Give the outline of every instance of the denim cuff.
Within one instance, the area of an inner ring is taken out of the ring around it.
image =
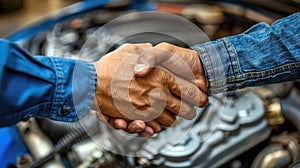
[[[202,62],[203,68],[205,72],[207,84],[207,94],[210,95],[232,90],[239,88],[240,83],[237,77],[240,76],[239,71],[239,63],[237,58],[233,47],[228,39],[225,38],[214,41],[196,45],[191,48],[198,52],[198,53]]]
[[[57,77],[55,92],[49,116],[49,118],[60,121],[68,122],[72,122],[77,121],[86,115],[89,111],[91,109],[95,94],[96,86],[96,72],[93,65],[90,63],[82,61],[68,59],[53,57],[51,57],[52,62],[53,62]]]
[[[93,103],[94,101],[97,84],[97,74],[94,65],[90,63],[83,61],[77,61],[74,67],[72,84],[73,84],[72,90],[73,96],[73,105],[74,103],[76,113],[79,119],[86,115],[92,108]]]

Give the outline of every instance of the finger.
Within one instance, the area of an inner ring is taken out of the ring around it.
[[[141,43],[135,44],[127,43],[122,45],[116,50],[124,51],[132,53],[142,50],[152,47],[153,47],[151,43]]]
[[[175,74],[181,77],[192,81],[196,85],[198,85],[205,93],[206,85],[206,78],[202,79],[201,68],[202,67],[199,55],[197,51],[190,49],[180,47],[167,43],[161,43],[152,48],[147,50],[141,53],[139,58],[136,65],[135,64],[134,71],[136,76],[141,77],[147,75],[153,68],[157,64],[162,64],[166,68]],[[201,81],[199,80],[201,77]],[[198,79],[197,81],[194,79]]]
[[[161,125],[165,126],[170,127],[176,119],[174,115],[166,110],[162,112],[155,120],[159,122]]]
[[[126,129],[127,127],[127,122],[123,119],[118,118],[114,118],[110,120],[109,123],[110,125],[116,129]]]
[[[146,125],[144,121],[140,120],[135,120],[133,121],[132,121],[128,123],[128,126],[126,131],[130,133],[137,133],[145,131]]]
[[[143,132],[139,133],[139,136],[144,137],[149,137],[153,136],[154,132],[154,131],[150,126],[146,126],[145,130]]]
[[[161,126],[160,125],[157,121],[153,120],[154,121],[150,121],[146,122],[146,125],[150,126],[152,128],[155,133],[157,133],[161,131]]]
[[[165,50],[155,48],[151,48],[146,50],[141,53],[137,62],[134,67],[134,72],[136,76],[142,77],[148,74],[155,66],[155,65],[160,63],[166,60],[171,57],[172,53]]]
[[[164,61],[160,62],[161,64],[173,73],[177,75],[186,79],[191,80],[196,79],[194,78],[200,75],[199,69],[200,71],[201,64],[199,55],[197,51],[191,49],[179,47],[175,45],[167,43],[161,43],[157,45],[153,48],[159,49],[165,51],[165,53],[168,53],[168,58],[164,59]]]
[[[196,78],[192,80],[192,83],[196,84],[200,90],[204,92],[205,93],[207,92],[207,88],[206,85],[207,87],[206,78],[205,76],[198,75],[194,77],[196,77]]]
[[[188,72],[191,70],[193,65],[185,64],[189,62],[193,62],[193,64],[199,63],[200,59],[197,52],[193,50],[180,47],[167,43],[163,42],[150,49],[143,52],[139,58],[137,62],[135,74],[138,76],[145,76],[155,65],[160,63],[165,67],[176,74],[180,76],[185,77],[188,79],[192,79],[195,77],[192,75],[188,77],[187,76]],[[188,65],[183,67],[183,63],[184,64]]]
[[[191,104],[197,106],[202,107],[207,103],[208,99],[207,95],[202,91],[195,85],[190,82],[183,79],[179,77],[172,75],[173,76],[169,78],[169,87],[172,93],[182,98]]]
[[[180,99],[176,97],[171,94],[169,96],[168,94],[166,108],[171,112],[177,115],[178,116],[189,120],[194,118],[196,114],[196,110],[190,105],[185,102],[186,101],[180,100]]]

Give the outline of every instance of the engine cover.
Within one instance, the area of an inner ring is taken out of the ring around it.
[[[165,139],[158,137],[147,142],[143,147],[141,154],[155,165],[160,165],[166,167],[176,167],[180,168],[187,167],[217,167],[227,162],[264,140],[269,136],[271,131],[267,124],[267,121],[263,118],[264,114],[264,109],[260,98],[252,92],[245,92],[241,94],[229,97],[227,99],[215,97],[210,97],[210,104],[208,109],[198,109],[199,114],[197,118],[205,118],[195,123],[195,124],[181,141],[172,147],[164,144]],[[185,134],[186,122],[181,122],[171,131],[175,134]]]

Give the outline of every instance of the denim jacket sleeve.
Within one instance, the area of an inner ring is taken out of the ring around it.
[[[31,117],[46,117],[56,120],[69,122],[76,121],[84,116],[91,108],[94,98],[96,87],[96,73],[93,65],[86,62],[54,57],[38,56],[32,56],[27,52],[16,44],[4,40],[0,40],[0,88],[1,92],[0,97],[0,126],[6,126],[14,124],[21,120],[25,120]]]
[[[194,46],[192,48],[198,52],[206,74],[208,94],[213,94],[225,91],[231,91],[242,88],[288,81],[295,80],[300,78],[300,12],[298,12],[285,18],[279,19],[270,26],[265,23],[260,23],[255,25],[243,33],[241,34]]]

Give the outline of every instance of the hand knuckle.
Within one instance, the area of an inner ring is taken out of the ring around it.
[[[158,48],[162,48],[167,49],[171,47],[172,46],[168,43],[166,42],[162,42],[157,45]]]
[[[193,87],[189,87],[188,89],[187,87],[186,93],[186,97],[190,99],[194,98],[195,97],[197,92],[195,88]]]
[[[190,110],[189,106],[185,105],[187,104],[182,104],[180,107],[178,115],[183,116],[185,116],[187,113],[188,115],[188,113]]]
[[[200,97],[200,106],[203,106],[207,104],[205,103],[207,103],[209,99],[207,95],[203,95],[205,96]]]
[[[123,44],[122,44],[120,48],[125,48],[130,47],[134,44],[129,43],[125,43]]]
[[[146,47],[151,47],[154,46],[150,43],[145,43]]]
[[[174,103],[172,102],[168,104],[169,107],[173,113],[177,114],[178,112],[178,108],[179,108],[177,103]]]

